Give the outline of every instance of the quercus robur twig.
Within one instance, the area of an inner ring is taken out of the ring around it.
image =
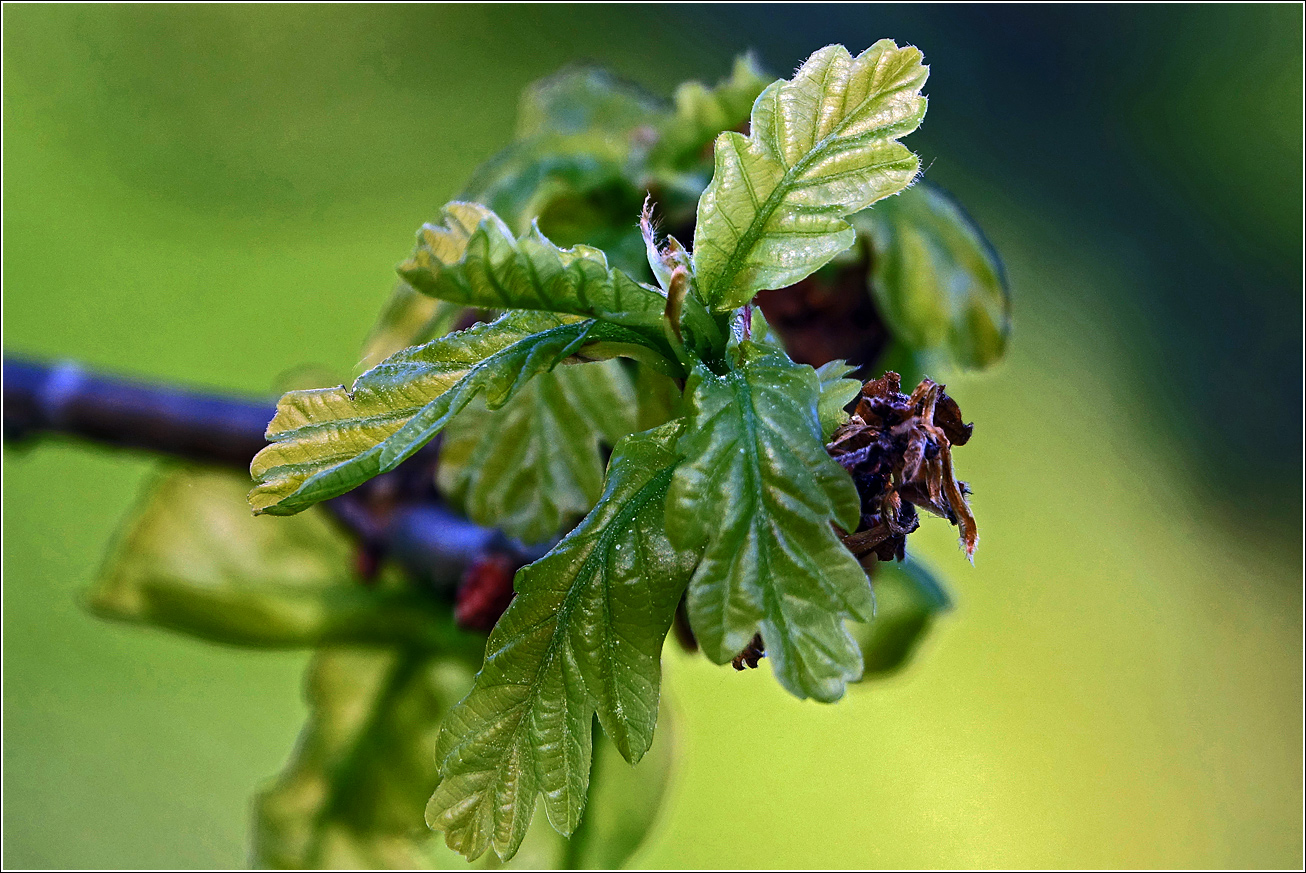
[[[377,568],[388,559],[451,601],[456,624],[491,634],[472,690],[442,718],[427,823],[470,860],[491,849],[506,861],[523,846],[538,798],[559,834],[576,834],[590,793],[592,740],[598,727],[631,765],[651,749],[659,708],[662,644],[669,631],[716,664],[752,669],[765,657],[780,685],[796,695],[832,703],[865,677],[898,662],[947,597],[931,580],[908,580],[914,602],[889,647],[864,631],[877,616],[870,577],[878,561],[901,560],[920,507],[957,525],[968,557],[978,536],[951,454],[971,436],[956,403],[928,378],[904,395],[897,372],[863,383],[888,345],[981,367],[1001,354],[1009,324],[1004,277],[987,243],[950,198],[918,182],[919,159],[901,142],[925,117],[927,68],[918,49],[883,39],[855,57],[839,45],[817,50],[790,79],[770,82],[745,60],[717,88],[684,85],[671,106],[592,71],[573,71],[527,89],[516,142],[483,166],[464,193],[424,227],[364,356],[374,364],[351,385],[290,392],[271,405],[91,375],[74,368],[5,361],[5,437],[63,433],[251,471],[255,515],[293,516],[319,503],[358,541],[358,573],[372,597],[394,590]],[[289,531],[259,559],[270,564],[308,517],[281,522]],[[691,246],[656,232],[655,208]],[[612,200],[603,210],[574,207],[601,195]]]

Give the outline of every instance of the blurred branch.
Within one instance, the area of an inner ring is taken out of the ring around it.
[[[198,462],[245,468],[264,443],[263,431],[275,411],[275,402],[198,393],[178,386],[145,384],[93,373],[70,361],[53,365],[6,357],[3,366],[3,435],[6,442],[29,440],[43,434],[71,435],[114,446],[147,450]]]
[[[49,436],[81,438],[107,446],[142,450],[188,461],[246,471],[253,456],[265,445],[264,430],[275,411],[275,401],[206,393],[175,385],[140,382],[93,372],[71,362],[53,364],[7,357],[3,364],[3,435],[6,443],[24,444]],[[327,510],[359,543],[359,571],[365,580],[372,576],[383,559],[393,559],[414,579],[451,597],[468,580],[484,586],[487,571],[495,577],[490,584],[510,587],[514,570],[543,554],[543,549],[526,547],[496,530],[479,526],[444,506],[433,486],[438,447],[434,442],[397,469],[325,504]]]

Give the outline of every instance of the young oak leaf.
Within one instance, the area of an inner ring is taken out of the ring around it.
[[[677,468],[667,495],[667,533],[679,548],[706,548],[689,586],[688,603],[691,624],[702,649],[715,664],[729,663],[760,633],[779,682],[794,695],[832,702],[861,674],[861,655],[842,622],[848,617],[871,620],[874,602],[866,575],[831,527],[832,521],[851,531],[860,519],[859,497],[850,477],[826,454],[818,412],[820,385],[815,370],[796,364],[772,347],[745,341],[735,349],[735,366],[723,377],[699,366],[686,384],[686,428],[676,447],[685,459]]]
[[[828,441],[838,427],[847,422],[850,416],[843,408],[861,393],[862,383],[856,379],[844,378],[857,369],[843,360],[832,360],[818,368],[816,372],[820,382],[820,396],[818,402],[818,414],[821,424],[823,440]]]
[[[872,253],[871,290],[878,310],[895,338],[914,349],[928,353],[941,353],[960,366],[979,369],[993,364],[1002,357],[1011,328],[1010,298],[1003,264],[979,227],[950,196],[934,185],[922,184],[853,218],[854,226],[869,237]]]
[[[539,792],[550,821],[559,832],[570,835],[581,818],[590,770],[592,717],[595,712],[604,730],[627,760],[636,763],[651,743],[658,710],[661,646],[696,558],[693,551],[671,545],[663,529],[665,496],[678,457],[674,451],[678,421],[624,438],[615,449],[603,495],[591,514],[543,559],[521,570],[516,582],[518,594],[488,640],[486,661],[471,692],[445,719],[439,745],[440,781],[426,811],[429,826],[445,832],[447,844],[473,860],[491,847],[504,860],[514,855],[529,825]]]
[[[714,178],[699,202],[694,243],[694,258],[700,295],[714,310],[729,310],[747,303],[758,290],[784,288],[806,277],[854,242],[855,232],[844,218],[906,188],[918,172],[919,159],[897,140],[917,128],[926,111],[926,99],[919,93],[929,72],[916,48],[881,40],[854,59],[843,46],[829,46],[813,54],[790,80],[778,80],[761,93],[752,109],[750,136],[728,131],[716,138]]]
[[[661,290],[639,283],[610,266],[602,250],[583,245],[561,250],[541,234],[537,226],[518,240],[495,214],[475,204],[453,203],[446,207],[444,225],[423,225],[413,257],[399,267],[400,275],[416,289],[438,299],[487,308],[551,311],[592,318],[623,327],[640,338],[640,345],[661,354],[650,354],[643,348],[631,350],[631,355],[672,375],[682,375],[672,363],[676,356],[663,331],[663,316],[668,300]],[[718,328],[701,304],[692,300],[686,304],[682,322],[695,349],[717,348],[723,342]],[[475,227],[468,227],[468,219],[479,213]]]
[[[581,361],[608,356],[613,348],[633,347],[640,339],[625,328],[591,319],[518,311],[481,325],[397,353],[359,377],[351,389],[340,387],[290,392],[283,396],[266,432],[270,443],[252,459],[251,474],[258,484],[248,497],[255,514],[287,515],[350,490],[369,478],[393,469],[429,441],[476,396],[483,393],[489,408],[500,408],[534,376],[568,360]]]
[[[614,446],[621,437],[636,430],[637,402],[633,382],[620,361],[607,361],[579,367],[562,367],[533,379],[512,403],[494,412],[474,402],[450,424],[443,435],[438,476],[441,492],[466,516],[480,524],[495,527],[527,543],[545,542],[576,522],[595,504],[602,490],[604,463],[600,445]]]

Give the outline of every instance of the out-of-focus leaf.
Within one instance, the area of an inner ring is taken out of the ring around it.
[[[423,225],[413,257],[399,267],[400,275],[416,289],[435,298],[487,308],[550,311],[591,318],[626,328],[655,354],[642,353],[646,363],[658,366],[658,356],[673,361],[676,353],[669,344],[662,325],[667,300],[662,290],[638,283],[620,271],[610,267],[604,252],[582,244],[568,250],[559,249],[535,228],[518,240],[497,216],[477,204],[451,203],[445,209],[443,225]],[[707,350],[722,343],[714,321],[701,306],[686,305],[681,321],[692,347]]]
[[[916,650],[939,614],[951,608],[951,601],[942,585],[928,568],[909,556],[904,562],[880,562],[875,565],[872,585],[876,602],[876,613],[873,621],[850,623],[850,628],[862,651],[864,662],[863,681],[892,673],[904,666]]]
[[[752,110],[750,136],[728,131],[716,138],[714,177],[699,202],[694,244],[694,260],[700,297],[715,310],[729,310],[747,303],[758,290],[784,288],[807,276],[853,243],[856,234],[844,218],[906,188],[917,172],[919,159],[897,140],[917,128],[925,113],[926,101],[920,92],[928,73],[918,50],[883,39],[854,59],[843,46],[829,46],[813,54],[790,80],[775,81],[757,99]]]
[[[629,220],[644,197],[639,159],[654,134],[654,124],[667,113],[665,103],[637,87],[620,81],[601,69],[584,67],[567,70],[526,88],[518,113],[518,139],[479,167],[460,199],[486,204],[518,234],[525,233],[536,219],[548,237],[567,247],[581,242],[602,249],[617,266],[642,277],[638,231]]]
[[[380,317],[365,342],[362,361],[363,368],[368,369],[409,346],[421,344],[447,333],[453,328],[463,310],[459,305],[435,299],[420,293],[401,280],[396,286]]]
[[[534,378],[520,393],[515,402],[492,412],[474,402],[446,429],[441,447],[439,482],[442,493],[464,514],[480,524],[501,529],[528,544],[547,541],[578,521],[598,501],[602,488],[604,461],[600,445],[613,446],[623,436],[635,430],[636,400],[632,383],[620,361],[611,361],[557,369]]]
[[[551,196],[533,216],[541,233],[560,247],[565,248],[587,245],[604,252],[610,265],[634,278],[642,280],[647,277],[647,267],[643,257],[642,239],[637,226],[630,221],[630,216],[637,213],[641,204],[641,192],[624,182],[583,192],[564,191]]]
[[[440,647],[454,635],[448,609],[421,592],[387,584],[367,588],[351,577],[350,545],[317,510],[282,522],[252,517],[245,500],[246,479],[231,473],[178,468],[153,482],[87,598],[88,606],[101,617],[160,627],[225,644],[269,648],[293,648],[332,644],[404,645],[422,648]]]
[[[344,648],[320,651],[309,665],[306,687],[310,715],[289,765],[255,803],[253,865],[277,869],[467,869],[469,863],[424,825],[423,812],[431,787],[438,777],[435,753],[440,721],[472,684],[472,661],[456,655]],[[624,762],[613,745],[597,734],[589,804],[591,818],[571,842],[549,827],[543,816],[530,828],[517,855],[505,866],[511,869],[617,868],[637,849],[656,816],[672,762],[671,726],[665,723],[638,771]],[[474,865],[477,870],[506,865],[489,855]]]
[[[848,420],[849,416],[844,407],[860,394],[862,384],[859,380],[843,378],[857,368],[841,360],[835,360],[825,364],[816,370],[820,383],[820,397],[818,403],[818,413],[821,424],[823,440],[828,440],[836,429]]]
[[[551,134],[561,136],[589,135],[612,141],[615,148],[629,148],[625,135],[667,111],[665,102],[638,86],[618,79],[609,72],[598,67],[573,67],[532,84],[523,93],[517,118],[517,138],[522,139]]]
[[[311,717],[301,736],[293,760],[274,785],[256,800],[255,865],[284,869],[357,868],[418,868],[429,866],[423,848],[429,839],[420,812],[435,776],[434,751],[440,720],[467,687],[473,667],[466,662],[437,655],[417,655],[403,652],[338,649],[319,652],[310,667],[306,686]]]
[[[748,122],[751,108],[757,97],[773,79],[762,72],[751,53],[736,58],[730,76],[711,87],[695,81],[681,83],[674,95],[674,111],[659,124],[659,139],[649,154],[648,163],[655,172],[665,169],[690,170],[705,162],[710,171],[710,162],[707,149],[722,131],[741,129]],[[700,191],[707,181],[706,176],[700,184]]]
[[[567,869],[616,869],[629,859],[642,843],[655,823],[674,766],[675,726],[671,707],[663,707],[652,745],[636,767],[625,761],[613,743],[596,731],[589,797],[584,818],[568,842],[561,867]],[[520,852],[513,860],[519,863],[522,856]]]
[[[707,548],[689,586],[688,607],[693,630],[706,655],[716,663],[730,662],[760,632],[778,681],[793,694],[829,702],[842,696],[845,683],[861,677],[861,655],[842,623],[849,616],[868,620],[873,614],[873,598],[864,571],[835,534],[831,521],[853,531],[860,517],[859,497],[850,477],[825,451],[818,411],[821,382],[812,368],[795,364],[776,349],[746,341],[734,349],[734,368],[721,377],[700,366],[686,385],[686,429],[676,448],[685,459],[675,471],[667,500],[667,533],[677,547]]]
[[[459,869],[468,866],[426,827],[422,817],[426,799],[437,777],[434,753],[441,719],[471,684],[473,661],[456,655],[345,648],[324,650],[315,656],[308,670],[306,693],[311,712],[292,759],[271,788],[259,795],[255,804],[254,866],[280,869]],[[567,850],[566,841],[546,826],[533,828],[512,866],[529,870],[556,868]]]
[[[432,439],[477,395],[484,393],[486,405],[493,410],[507,403],[531,378],[563,362],[604,358],[640,344],[640,336],[611,323],[536,312],[514,311],[495,320],[398,353],[358,378],[351,389],[336,388],[291,392],[283,396],[266,432],[271,444],[258,453],[250,466],[257,485],[248,498],[256,513],[287,515],[345,492],[372,477],[392,469]]]
[[[626,760],[638,761],[651,744],[658,709],[661,646],[694,561],[693,552],[672,547],[663,532],[664,496],[677,458],[673,451],[676,423],[623,439],[614,452],[603,496],[589,516],[546,557],[522,570],[516,580],[517,596],[490,636],[485,663],[471,692],[445,720],[439,744],[440,782],[426,810],[432,828],[444,831],[449,846],[474,859],[491,847],[502,858],[513,857],[530,823],[538,791],[550,821],[560,833],[572,834],[581,819],[590,774],[592,719],[595,715]]]
[[[485,164],[461,196],[464,201],[483,203],[519,234],[526,233],[537,219],[546,231],[565,244],[587,243],[618,255],[639,240],[638,230],[625,218],[638,210],[641,194],[626,178],[623,169],[628,150],[600,136],[558,138],[552,136],[513,143]],[[622,256],[620,267],[638,273],[641,269],[639,262]]]
[[[870,285],[878,310],[897,339],[921,353],[940,353],[962,367],[984,368],[1002,357],[1011,326],[1009,293],[1001,261],[978,227],[953,199],[935,186],[920,184],[854,218],[854,223],[871,238],[873,267]]]
[[[636,364],[635,371],[634,388],[636,396],[636,422],[633,430],[637,432],[653,429],[679,416],[682,404],[681,391],[676,381],[646,366]]]

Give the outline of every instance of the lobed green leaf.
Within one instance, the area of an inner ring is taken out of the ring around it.
[[[665,335],[663,321],[667,300],[662,290],[639,283],[609,266],[604,252],[586,245],[561,250],[534,228],[518,240],[497,216],[476,204],[452,203],[446,207],[443,225],[423,225],[413,257],[399,267],[399,274],[415,288],[435,298],[492,309],[549,311],[592,318],[627,328],[645,345],[669,361],[661,364],[655,355],[642,355],[646,363],[667,368],[676,356]],[[714,348],[722,343],[716,324],[700,305],[688,305],[682,320],[695,348]]]
[[[544,558],[521,571],[516,581],[518,594],[488,640],[486,660],[473,689],[445,720],[439,747],[440,781],[427,808],[429,826],[445,832],[448,845],[474,859],[491,847],[505,860],[515,853],[529,825],[538,792],[553,826],[563,834],[573,833],[583,812],[589,776],[593,714],[626,760],[637,762],[651,744],[658,709],[661,647],[694,562],[694,552],[672,546],[663,530],[665,495],[675,464],[675,423],[621,440],[614,453],[603,496],[588,517]]]
[[[978,227],[953,199],[935,186],[922,184],[856,217],[853,222],[869,236],[873,250],[871,288],[877,308],[896,338],[918,352],[940,353],[962,367],[984,368],[1002,357],[1011,328],[1010,299],[1002,263]]]
[[[816,369],[820,387],[820,396],[818,402],[818,415],[821,425],[823,440],[828,441],[836,429],[848,420],[849,414],[844,408],[855,398],[859,396],[863,383],[855,379],[849,379],[844,377],[858,369],[842,360],[833,360]]]
[[[667,498],[667,531],[672,543],[684,549],[706,548],[688,589],[690,623],[705,654],[716,663],[730,662],[760,632],[777,678],[793,694],[829,702],[841,696],[846,683],[861,677],[861,654],[842,624],[845,617],[871,618],[874,600],[864,571],[836,535],[831,522],[853,531],[860,517],[859,495],[847,473],[825,452],[818,409],[821,385],[814,369],[795,364],[775,348],[744,341],[735,349],[735,367],[722,377],[700,366],[686,385],[686,429],[676,448],[685,459],[676,469]]]
[[[632,382],[621,361],[609,361],[557,369],[536,377],[523,388],[513,403],[491,412],[478,400],[465,409],[447,428],[442,439],[438,479],[441,492],[454,507],[479,524],[496,527],[527,543],[545,542],[570,527],[590,510],[601,495],[604,465],[601,446],[614,446],[620,438],[636,430],[637,403]]]
[[[488,324],[483,324],[398,353],[359,377],[351,389],[336,388],[289,392],[281,399],[266,434],[271,443],[252,460],[251,473],[259,485],[248,496],[255,513],[290,514],[354,488],[364,480],[393,469],[429,441],[476,396],[483,394],[488,408],[502,407],[533,377],[561,363],[609,356],[614,348],[638,346],[639,337],[616,325],[538,312],[511,312]]]
[[[918,50],[883,39],[854,59],[843,46],[829,46],[813,54],[790,80],[778,80],[761,93],[753,107],[750,136],[728,131],[716,139],[714,177],[699,202],[694,244],[694,259],[700,296],[710,307],[724,312],[747,303],[757,291],[787,287],[807,276],[854,243],[855,233],[844,218],[906,188],[918,172],[918,159],[897,140],[920,125],[927,104],[920,92],[928,73]]]

